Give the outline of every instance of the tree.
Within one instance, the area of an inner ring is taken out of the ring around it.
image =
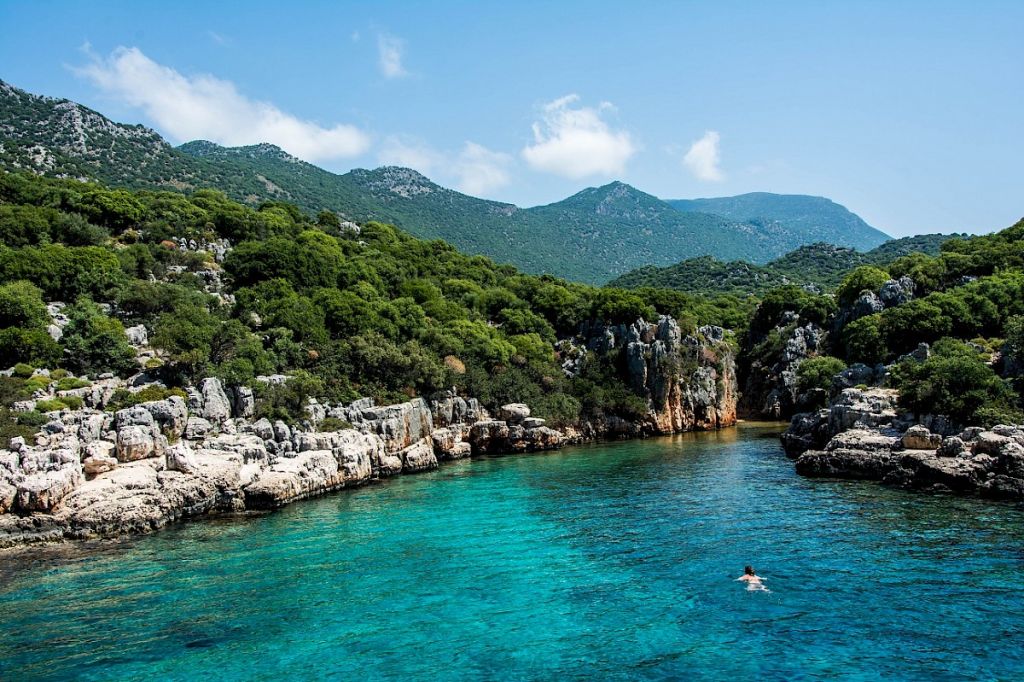
[[[830,390],[833,377],[846,369],[846,365],[841,359],[830,356],[818,356],[801,361],[797,369],[797,384],[799,392],[805,392],[815,389],[821,389]]]
[[[989,426],[991,421],[1020,420],[1020,415],[1017,395],[981,358],[976,350],[967,344],[953,339],[942,339],[932,346],[930,357],[923,361],[907,358],[891,369],[891,384],[900,391],[900,405],[918,414],[943,414],[964,426],[978,424]]]
[[[98,305],[85,297],[79,299],[65,310],[69,320],[61,337],[65,347],[65,365],[74,372],[93,374],[108,372],[124,375],[138,369],[133,348],[129,343],[122,325],[119,321],[105,315]]]
[[[850,306],[865,290],[876,294],[882,286],[890,277],[888,273],[876,267],[867,265],[858,267],[851,272],[843,281],[836,291],[836,296],[842,306]]]
[[[883,361],[888,354],[881,330],[881,317],[877,313],[857,319],[843,328],[843,344],[847,361],[864,363],[870,365]]]

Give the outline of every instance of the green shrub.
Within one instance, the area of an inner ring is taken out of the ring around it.
[[[51,385],[51,380],[47,377],[43,375],[36,375],[24,380],[23,386],[29,393],[33,393],[38,390],[42,389],[46,389]]]
[[[26,413],[22,413],[11,410],[5,407],[0,407],[0,448],[9,448],[11,439],[20,436],[31,442],[37,430],[35,426],[20,422],[22,418]],[[44,423],[49,420],[43,417]]]
[[[907,357],[891,369],[890,383],[900,391],[900,405],[918,414],[943,414],[963,425],[973,425],[993,419],[997,415],[1013,415],[1019,413],[1018,398],[1008,385],[979,356],[976,350],[964,343],[953,339],[943,339],[933,345],[931,355],[927,360],[919,361]]]
[[[17,417],[17,424],[28,427],[37,428],[48,422],[49,419],[37,409],[29,412],[20,412],[16,413]]]
[[[846,359],[850,362],[859,362],[872,365],[882,361],[888,355],[881,330],[881,317],[877,313],[856,320],[845,326],[842,333]]]
[[[187,394],[182,388],[167,388],[152,384],[135,393],[131,392],[125,389],[116,389],[105,408],[108,411],[115,411],[147,402],[163,400],[172,396],[177,396],[187,400]]]
[[[885,271],[873,266],[865,265],[856,268],[846,277],[836,291],[836,296],[841,305],[850,305],[865,291],[876,293],[891,276]]]
[[[86,298],[81,298],[73,305],[68,307],[67,314],[69,319],[62,338],[66,351],[66,363],[69,369],[80,374],[95,374],[107,372],[124,375],[138,368],[134,350],[129,343],[121,322],[105,315],[94,302]]]
[[[43,413],[67,409],[69,406],[66,402],[61,399],[46,399],[44,400],[40,400],[36,402],[36,410]]]
[[[797,387],[800,392],[805,392],[815,389],[821,389],[830,390],[834,376],[846,369],[846,365],[841,359],[830,356],[820,356],[807,359],[800,363],[797,369]]]
[[[54,377],[55,372],[51,374],[51,379],[58,378],[57,387],[57,391],[67,391],[91,386],[91,382],[89,380],[66,376],[62,377]]]
[[[352,424],[345,420],[335,417],[326,417],[317,424],[317,430],[320,432],[331,432],[353,428]]]
[[[24,363],[17,363],[13,369],[14,376],[21,378],[28,378],[32,376],[35,370],[35,368],[28,364]]]
[[[11,327],[4,329],[0,329],[0,366],[6,367],[16,363],[37,364],[41,366],[51,366],[61,360],[61,347],[49,334],[45,329],[26,329],[18,327]]]
[[[69,408],[73,410],[80,409],[83,405],[83,400],[80,396],[74,395],[59,396],[59,401],[64,403]]]

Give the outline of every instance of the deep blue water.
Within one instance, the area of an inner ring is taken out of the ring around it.
[[[554,454],[500,457],[445,465],[441,470],[304,502],[270,515],[195,522],[127,542],[31,555],[0,555],[0,680],[564,679],[1024,679],[1024,512],[1008,506],[903,493],[870,484],[805,480],[795,475],[771,429],[747,426],[724,432],[573,448]],[[766,578],[771,593],[750,593],[734,580],[749,562]]]

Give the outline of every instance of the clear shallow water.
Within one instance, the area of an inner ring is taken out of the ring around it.
[[[1011,507],[901,493],[868,484],[810,481],[797,477],[770,429],[748,426],[725,432],[574,448],[559,453],[478,460],[290,506],[274,514],[187,524],[129,542],[37,557],[0,554],[0,680],[387,679],[964,679],[1024,679],[1024,513]],[[745,563],[753,563],[772,592],[749,593],[735,580]]]

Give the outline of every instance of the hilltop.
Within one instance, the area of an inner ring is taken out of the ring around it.
[[[888,235],[867,224],[864,220],[843,206],[823,197],[800,195],[784,195],[762,192],[756,192],[730,197],[683,200],[667,200],[668,204],[681,211],[691,213],[712,213],[732,220],[757,226],[759,233],[771,236],[788,250],[810,242],[822,242],[864,250],[872,249],[889,239]]]
[[[554,204],[529,208],[469,196],[437,184],[411,168],[387,167],[336,174],[301,160],[269,143],[230,148],[207,141],[193,141],[175,148],[154,131],[143,126],[115,123],[97,112],[68,100],[37,96],[0,81],[0,169],[32,171],[47,176],[97,180],[109,185],[190,193],[205,188],[217,188],[235,200],[254,207],[272,199],[292,202],[311,215],[326,208],[353,222],[387,221],[423,239],[442,239],[467,252],[485,255],[535,274],[548,273],[588,283],[601,283],[643,265],[666,266],[684,259],[708,255],[725,260],[743,259],[760,264],[801,245],[823,240],[863,249],[879,244],[886,237],[828,199],[785,197],[763,202],[751,216],[735,217],[748,211],[732,209],[729,200],[696,200],[716,202],[710,211],[681,201],[667,202],[620,182],[587,189]],[[808,208],[808,200],[814,206],[823,201],[836,208],[830,211]]]

